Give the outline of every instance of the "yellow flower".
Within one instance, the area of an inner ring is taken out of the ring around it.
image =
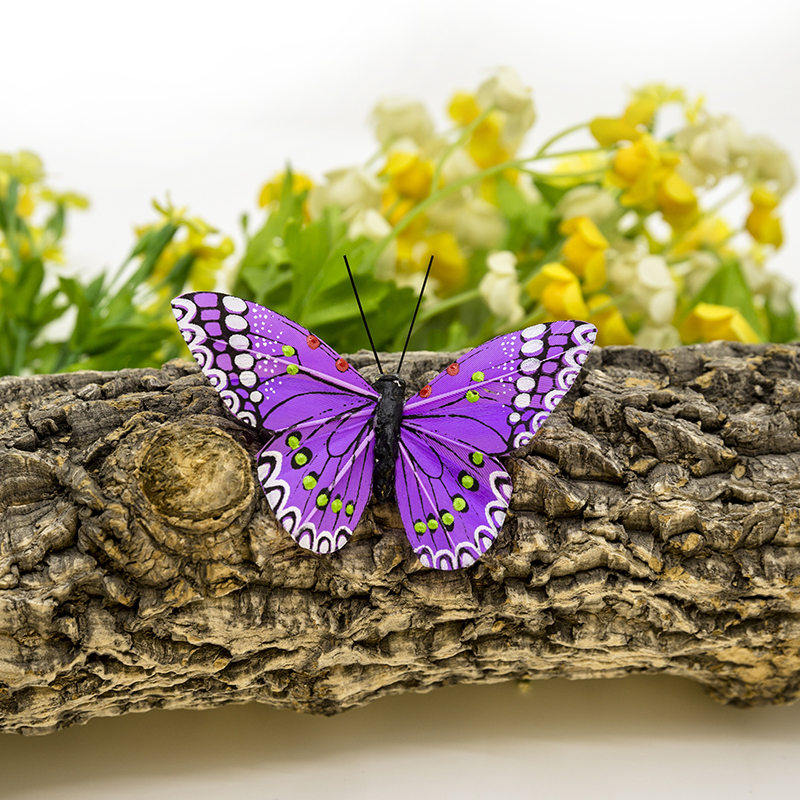
[[[648,135],[643,135],[640,139],[616,152],[608,179],[612,184],[624,189],[620,199],[623,205],[637,205],[649,210],[654,210],[657,183],[663,178],[664,167],[657,143]]]
[[[162,252],[148,281],[155,288],[168,276],[178,261],[188,255],[194,256],[187,281],[193,290],[202,291],[212,290],[216,284],[216,277],[226,258],[234,252],[233,240],[224,236],[216,246],[207,241],[207,237],[218,232],[201,218],[185,218],[185,209],[176,209],[170,204],[164,207],[154,202],[154,206],[170,221],[184,229],[186,237],[180,238],[178,233]],[[155,223],[135,229],[140,238],[144,233],[161,226]],[[168,291],[167,286],[160,291]]]
[[[687,100],[683,89],[669,87],[663,84],[651,83],[645,85],[631,93],[634,101],[647,100],[651,102],[656,109],[665,104],[670,103],[680,103],[686,106]]]
[[[0,153],[0,172],[11,178],[15,178],[22,184],[26,186],[42,181],[44,177],[44,171],[42,161],[36,154],[29,151],[20,151],[16,154]]]
[[[278,201],[282,198],[285,180],[286,180],[286,172],[282,172],[277,174],[262,187],[258,201],[259,207],[264,208],[274,201]],[[296,172],[292,173],[291,193],[297,195],[312,188],[314,184],[310,177],[302,173]]]
[[[590,152],[559,161],[553,169],[551,174],[547,179],[547,183],[553,186],[561,188],[569,188],[584,185],[588,181],[599,178],[608,166],[609,160],[607,154],[600,152]]]
[[[634,142],[641,138],[643,132],[639,127],[649,124],[657,107],[656,103],[650,97],[643,97],[630,104],[620,118],[595,118],[590,124],[590,131],[600,145],[606,147],[622,140]]]
[[[421,201],[430,194],[432,178],[434,169],[432,161],[420,158],[419,154],[400,151],[390,153],[385,166],[380,174],[385,174],[389,176],[389,187],[399,196]]]
[[[448,112],[452,119],[460,125],[465,126],[474,120],[480,113],[480,109],[477,104],[475,97],[471,94],[466,92],[457,92],[453,97],[448,108]]]
[[[32,193],[29,187],[25,187],[19,194],[16,207],[16,213],[20,216],[24,218],[30,217],[35,209],[35,201]]]
[[[747,343],[755,343],[759,341],[758,336],[739,310],[727,306],[704,303],[700,303],[692,311],[681,326],[680,331],[683,341],[687,343],[712,341],[718,339],[737,341]]]
[[[433,264],[431,270],[431,276],[436,279],[439,285],[445,294],[450,292],[463,284],[467,275],[467,260],[460,248],[456,238],[449,232],[441,232],[425,238],[412,247],[412,260],[422,269],[426,267],[431,256],[433,256]]]
[[[584,216],[564,220],[559,227],[559,231],[568,237],[562,249],[565,265],[584,280],[583,289],[587,293],[595,291],[604,285],[606,280],[604,252],[610,245],[592,220]]]
[[[731,230],[725,221],[720,217],[710,214],[704,216],[679,238],[671,250],[671,254],[679,255],[708,248],[724,252],[723,244],[731,236]]]
[[[690,184],[674,171],[667,174],[665,178],[659,184],[656,191],[656,202],[666,221],[675,228],[684,228],[691,224],[697,217],[698,213],[697,199]]]
[[[597,293],[586,301],[589,313],[588,320],[598,328],[597,342],[598,346],[620,345],[632,345],[634,341],[633,337],[619,310],[614,304],[612,299],[608,294]]]
[[[499,112],[492,112],[477,125],[467,145],[467,151],[480,168],[484,169],[509,160],[511,153],[500,144],[503,127],[503,118]]]
[[[783,240],[780,219],[772,213],[779,203],[776,195],[763,186],[757,186],[751,194],[751,201],[754,207],[746,219],[746,227],[748,231],[756,241],[762,244],[772,244],[777,248],[781,246]]]
[[[559,263],[551,263],[543,266],[539,271],[528,283],[525,288],[532,298],[541,302],[551,319],[587,319],[589,311],[583,297],[577,276],[563,265]]]

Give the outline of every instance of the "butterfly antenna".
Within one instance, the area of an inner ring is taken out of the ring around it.
[[[370,332],[358,293],[356,287],[353,275],[346,255],[344,255],[344,260],[355,296],[369,340],[380,373],[383,374],[383,370]]]
[[[397,375],[400,372],[416,319],[429,275],[431,270],[433,260],[433,256],[431,256],[429,263],[418,299],[414,313],[405,343],[401,358],[396,371]]]

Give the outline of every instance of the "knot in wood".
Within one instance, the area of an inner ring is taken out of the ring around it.
[[[243,448],[229,435],[217,429],[182,421],[161,426],[145,446],[139,464],[140,486],[153,511],[171,525],[201,535],[229,529],[233,521],[251,508],[254,492],[250,458]]]

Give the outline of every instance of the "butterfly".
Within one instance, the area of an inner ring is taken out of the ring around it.
[[[190,292],[171,302],[177,323],[192,354],[232,415],[273,438],[257,454],[257,475],[269,505],[280,524],[300,546],[321,554],[337,551],[350,539],[372,495],[379,503],[395,498],[410,545],[424,566],[446,571],[470,566],[492,545],[504,522],[512,490],[511,478],[498,459],[526,445],[572,386],[594,343],[596,327],[578,320],[543,323],[497,337],[463,355],[404,403],[405,381],[396,373],[384,373],[375,352],[380,374],[372,386],[338,353],[296,322],[253,302],[216,292]]]

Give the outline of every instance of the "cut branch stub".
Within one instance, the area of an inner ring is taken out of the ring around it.
[[[527,449],[505,460],[515,485],[508,521],[492,549],[475,566],[449,574],[423,568],[413,556],[394,504],[370,505],[350,544],[329,557],[302,550],[275,523],[255,477],[254,457],[266,439],[230,417],[196,365],[175,361],[161,369],[1,379],[0,386],[0,729],[36,733],[131,709],[211,705],[252,700],[313,712],[334,713],[392,692],[426,689],[448,683],[566,676],[577,678],[660,671],[700,680],[719,699],[744,705],[794,701],[800,694],[800,353],[798,346],[714,344],[661,352],[613,347],[594,351],[581,378]],[[453,354],[415,353],[405,361],[410,392],[416,391],[455,358]],[[376,376],[371,353],[347,358],[370,379]]]

